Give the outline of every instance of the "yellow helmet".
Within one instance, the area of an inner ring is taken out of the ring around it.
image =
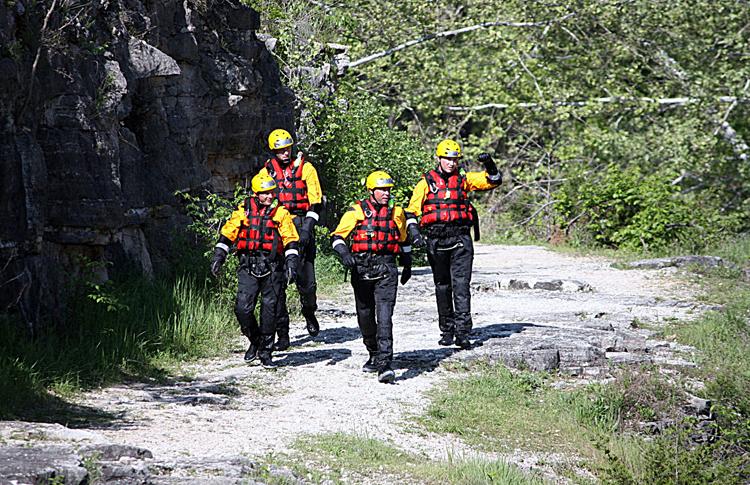
[[[268,138],[268,145],[271,150],[282,149],[290,146],[293,144],[293,140],[289,132],[283,129],[276,129],[271,132]]]
[[[373,190],[377,188],[389,188],[394,186],[394,181],[388,173],[384,171],[379,170],[373,172],[367,177],[366,182],[366,188],[369,190]]]
[[[259,173],[252,178],[251,183],[251,187],[252,191],[256,194],[266,192],[273,190],[277,188],[275,181],[270,175],[266,174]]]
[[[436,150],[436,155],[439,157],[454,158],[458,158],[462,156],[461,149],[460,145],[456,142],[449,139],[445,139],[438,144]]]

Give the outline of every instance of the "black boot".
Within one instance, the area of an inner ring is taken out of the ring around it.
[[[378,372],[378,382],[389,384],[394,382],[395,378],[395,372],[391,369],[390,365],[384,365]]]
[[[255,361],[257,357],[258,347],[258,346],[257,342],[254,342],[252,340],[247,350],[244,355],[244,360],[249,363]]]
[[[454,335],[451,333],[443,333],[439,341],[438,342],[439,345],[444,346],[451,346],[454,342]]]
[[[272,362],[271,355],[274,338],[274,334],[272,333],[270,334],[262,334],[259,341],[259,345],[258,356],[262,366],[265,368],[274,368],[277,366]]]
[[[302,313],[306,321],[306,328],[310,336],[314,337],[318,335],[320,330],[318,321],[315,315],[315,310],[313,309],[303,308]]]
[[[273,362],[270,353],[260,353],[259,355],[259,359],[262,366],[263,367],[267,369],[274,369],[278,367],[276,363]]]
[[[378,372],[378,368],[376,362],[376,358],[374,355],[370,355],[369,359],[366,362],[362,367],[362,371],[366,373],[373,373]]]
[[[287,350],[290,346],[290,340],[288,334],[284,335],[279,333],[277,340],[273,346],[273,351],[283,351]]]
[[[471,343],[468,337],[466,336],[457,336],[455,339],[455,344],[463,350],[466,350],[471,349]]]

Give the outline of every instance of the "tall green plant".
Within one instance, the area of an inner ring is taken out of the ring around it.
[[[320,155],[325,161],[322,172],[322,178],[333,207],[340,211],[354,201],[367,195],[364,185],[365,176],[377,169],[386,170],[395,180],[394,196],[399,203],[406,204],[413,188],[422,172],[429,167],[431,158],[418,141],[407,133],[388,127],[388,113],[379,103],[360,96],[353,96],[349,98],[340,97],[336,103],[338,109],[328,111],[321,121],[325,129]]]

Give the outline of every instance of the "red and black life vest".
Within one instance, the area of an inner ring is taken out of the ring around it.
[[[422,209],[421,225],[428,225],[436,223],[450,223],[462,225],[472,225],[473,215],[465,186],[465,177],[459,173],[450,174],[447,181],[436,171],[432,170],[424,175],[429,188]]]
[[[299,164],[295,169],[295,162],[291,162],[283,169],[277,159],[273,158],[267,161],[265,167],[270,176],[275,180],[279,190],[278,195],[279,202],[287,208],[293,215],[303,215],[310,207],[307,190],[307,186],[306,182],[302,180],[303,167],[305,162],[302,156]]]
[[[248,198],[245,202],[245,212],[248,222],[247,226],[243,223],[240,229],[236,247],[240,251],[254,252],[260,250],[280,254],[283,252],[283,244],[276,224],[273,220],[279,205],[271,207],[265,206],[259,206],[254,198]]]
[[[370,252],[380,254],[397,254],[400,250],[400,232],[396,223],[393,219],[393,209],[385,205],[376,208],[369,199],[358,202],[366,218],[352,232],[351,253]]]

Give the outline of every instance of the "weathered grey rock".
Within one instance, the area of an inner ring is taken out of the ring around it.
[[[501,362],[509,367],[537,371],[551,371],[559,369],[560,365],[560,352],[556,349],[542,349],[538,350],[523,351],[517,352],[511,351],[500,353],[498,356]]]
[[[593,288],[589,284],[573,280],[562,280],[560,279],[546,280],[524,279],[514,278],[503,279],[497,281],[496,285],[498,289],[520,290],[529,289],[534,289],[552,291],[575,292],[592,292]],[[484,285],[486,289],[488,282],[479,282],[473,286],[475,288],[477,284]]]
[[[590,321],[584,323],[583,326],[584,328],[609,332],[615,331],[613,326],[612,323],[606,322],[602,322]]]
[[[77,451],[84,456],[95,456],[98,460],[117,461],[124,457],[138,459],[153,458],[152,452],[144,448],[126,445],[109,443],[84,446]]]
[[[82,464],[80,457],[74,453],[71,447],[65,446],[42,446],[36,447],[6,446],[0,448],[0,483],[37,484],[46,484],[58,479],[67,485],[77,485],[83,483],[88,476],[88,472]]]
[[[650,259],[634,261],[626,264],[627,267],[635,269],[660,269],[668,267],[681,267],[689,265],[694,265],[711,268],[721,267],[736,268],[735,264],[716,256],[692,255]]]
[[[609,362],[615,365],[631,365],[653,363],[652,359],[648,356],[642,354],[638,354],[626,352],[606,352],[606,357]]]
[[[101,471],[101,481],[107,484],[137,485],[150,483],[151,474],[147,465],[141,462],[131,463],[133,464],[107,462],[101,464],[100,473]]]
[[[80,260],[107,261],[97,278],[104,281],[119,272],[137,270],[147,274],[166,268],[179,252],[174,245],[188,224],[176,192],[210,188],[228,192],[251,176],[268,156],[263,139],[272,128],[294,129],[293,94],[280,82],[278,65],[253,31],[259,26],[259,15],[238,0],[203,2],[134,0],[126,2],[87,2],[75,11],[76,21],[70,23],[67,10],[51,17],[49,29],[58,33],[56,48],[43,50],[33,84],[29,81],[33,52],[25,52],[16,59],[0,59],[0,153],[4,154],[0,188],[0,279],[0,309],[15,304],[32,332],[42,315],[63,315],[61,289],[80,273]],[[28,17],[44,18],[44,2],[0,2],[0,44],[27,45],[21,40],[38,35]]]

